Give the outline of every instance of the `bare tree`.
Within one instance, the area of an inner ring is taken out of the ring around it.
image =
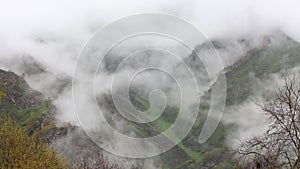
[[[142,167],[137,165],[133,165],[129,167],[125,167],[120,165],[120,164],[110,162],[108,159],[106,159],[100,151],[87,151],[77,159],[72,161],[71,164],[71,169],[128,169],[142,169]]]
[[[241,161],[243,168],[257,168],[272,169],[283,168],[300,169],[300,97],[300,80],[294,75],[293,77],[285,78],[285,85],[277,91],[274,100],[267,103],[262,107],[268,118],[269,129],[260,136],[256,136],[246,142],[241,144],[239,148],[235,152],[238,157]]]

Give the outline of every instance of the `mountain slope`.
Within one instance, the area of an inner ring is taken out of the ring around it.
[[[30,88],[24,79],[24,78],[19,76],[12,72],[8,71],[0,70],[0,102],[0,109],[1,115],[5,115],[9,116],[16,121],[22,126],[24,127],[26,132],[30,135],[36,132],[41,132],[42,134],[46,134],[48,130],[55,127],[53,115],[55,112],[55,108],[51,104],[51,100],[43,98],[42,94]]]
[[[289,37],[279,34],[279,35],[264,37],[262,45],[249,50],[245,54],[238,62],[231,66],[226,68],[227,88],[227,99],[226,104],[227,106],[235,104],[239,104],[252,94],[255,88],[255,78],[262,80],[268,78],[269,75],[273,73],[278,73],[283,70],[292,68],[296,66],[300,65],[300,44],[295,41]]]

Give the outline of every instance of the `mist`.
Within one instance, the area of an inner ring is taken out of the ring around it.
[[[294,0],[267,0],[263,1],[253,0],[229,0],[225,1],[209,0],[168,0],[164,1],[154,0],[115,1],[111,0],[87,1],[56,0],[45,2],[30,0],[28,1],[9,1],[0,3],[0,21],[1,25],[0,34],[0,68],[13,71],[19,75],[23,75],[32,88],[39,91],[52,100],[57,109],[56,117],[58,126],[62,126],[68,123],[78,126],[79,124],[74,108],[71,83],[76,62],[82,48],[93,34],[102,27],[120,18],[140,13],[166,13],[182,18],[196,27],[210,40],[218,42],[221,47],[216,49],[220,56],[225,67],[230,66],[242,57],[247,50],[260,45],[262,37],[278,32],[285,34],[300,42],[300,13],[299,9],[300,1]],[[241,104],[228,107],[223,118],[224,124],[234,124],[238,126],[238,134],[227,138],[230,145],[235,146],[237,140],[246,140],[265,127],[265,118],[259,107],[254,102],[264,100],[253,93],[254,100],[249,99]],[[113,65],[118,63],[125,53],[130,53],[147,41],[147,47],[155,45],[175,51],[183,58],[188,57],[191,53],[168,41],[159,41],[154,37],[130,42],[111,53],[110,68],[104,68],[96,77],[100,87],[96,96],[106,95],[110,89],[109,82],[113,77],[109,69],[115,69]],[[169,77],[159,77],[159,74],[147,74],[136,79],[135,88],[144,88],[146,93],[152,89],[160,88],[164,91],[167,98],[175,98],[167,101],[169,106],[174,106],[179,104],[177,97],[178,88],[174,85]],[[98,112],[92,107],[93,102],[92,98],[93,94],[84,89],[86,83],[91,83],[84,80],[95,75],[84,64],[80,69],[80,75],[83,79],[83,83],[74,83],[74,89],[79,91],[85,101],[79,109],[88,112]],[[177,62],[170,63],[168,59],[162,59],[160,63],[162,67],[166,67],[179,76],[182,81],[186,81],[185,89],[191,89],[191,80],[182,72],[178,71]],[[144,63],[143,59],[136,62],[131,62],[130,66],[114,75],[124,79],[135,71],[135,66]],[[275,84],[283,78],[276,74],[264,81],[258,80],[259,87],[267,84]],[[203,95],[210,85],[204,72],[198,76],[205,85],[200,86],[199,94]],[[86,115],[86,121],[90,122],[92,128],[100,122],[94,118],[94,113]],[[196,98],[183,97],[189,104],[189,109],[197,102]],[[126,133],[125,122],[121,121],[115,127]],[[268,94],[275,87],[269,85],[262,93]],[[215,79],[222,69],[216,66],[213,76]],[[87,61],[87,65],[97,63],[92,59]],[[126,87],[122,82],[117,89],[121,90]],[[209,59],[212,51],[208,50],[205,56]],[[128,146],[120,143],[120,147],[127,148]],[[135,137],[135,133],[127,133]],[[60,139],[56,144],[60,147]],[[147,63],[157,63],[151,60]],[[186,91],[193,93],[192,89]]]

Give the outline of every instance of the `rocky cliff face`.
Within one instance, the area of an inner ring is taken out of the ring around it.
[[[55,126],[54,114],[56,113],[56,108],[51,104],[51,100],[46,98],[39,92],[32,89],[26,82],[22,76],[19,76],[12,72],[8,71],[0,70],[0,115],[6,115],[17,121],[20,125],[24,127],[25,131],[30,135],[34,133],[39,133],[46,141],[51,142],[58,138],[67,134],[68,128],[62,127],[59,128]]]
[[[24,78],[19,76],[12,72],[7,72],[3,70],[0,70],[0,92],[1,90],[3,96],[2,99],[2,103],[3,103],[0,108],[0,109],[4,107],[5,105],[3,104],[11,104],[18,109],[22,109],[30,107],[35,105],[39,105],[42,104],[43,99],[42,94],[36,91],[32,90],[29,86],[25,81]]]

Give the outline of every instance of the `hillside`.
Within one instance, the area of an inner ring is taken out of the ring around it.
[[[279,33],[273,35],[262,37],[260,45],[248,48],[238,61],[226,68],[227,92],[226,106],[237,105],[241,103],[251,96],[256,94],[261,95],[258,91],[263,91],[264,89],[257,90],[262,87],[258,85],[259,81],[267,79],[273,74],[281,72],[286,69],[290,69],[300,65],[300,44],[284,34]],[[200,107],[199,116],[196,123],[188,136],[180,144],[170,151],[162,156],[165,165],[173,168],[176,166],[182,166],[178,168],[192,168],[199,165],[203,167],[208,167],[233,168],[232,163],[227,153],[228,152],[228,148],[225,142],[226,137],[229,130],[234,130],[234,126],[225,125],[221,123],[211,138],[205,143],[201,145],[197,143],[198,136],[206,117],[206,112],[208,111],[209,103],[203,102]],[[165,115],[160,120],[153,124],[152,128],[156,126],[156,130],[162,126],[167,128],[173,119]],[[176,109],[169,108],[165,110],[167,115],[175,114]],[[216,41],[213,45],[218,44],[217,49],[220,48],[221,43],[226,49],[226,44]],[[204,45],[196,48],[196,50],[206,50]],[[189,56],[192,57],[185,60],[189,61],[195,61],[194,55]],[[141,103],[140,98],[136,98],[134,103]],[[205,98],[209,98],[209,92],[206,93],[203,100],[207,100]],[[143,130],[148,130],[152,127],[147,128],[143,128]],[[196,69],[200,70],[203,68],[199,67]],[[147,103],[143,104],[147,107]]]
[[[260,80],[267,79],[269,75],[274,73],[278,73],[283,70],[292,68],[300,65],[300,44],[289,37],[282,34],[277,35],[264,37],[262,45],[248,50],[242,58],[238,62],[231,66],[226,68],[227,88],[227,100],[226,102],[227,106],[241,103],[243,101],[252,94],[255,89],[256,83],[255,77]]]
[[[12,72],[8,71],[0,70],[0,109],[1,115],[5,115],[10,117],[17,122],[24,128],[28,135],[32,135],[34,133],[38,133],[49,142],[59,135],[65,135],[67,131],[63,128],[59,128],[55,126],[54,114],[56,113],[56,108],[52,104],[50,99],[45,98],[41,93],[30,88],[22,76],[19,76]]]
[[[300,44],[287,36],[279,33],[274,35],[262,37],[260,45],[249,47],[233,65],[226,67],[227,91],[227,95],[226,106],[238,105],[257,92],[258,81],[266,79],[272,74],[300,65]],[[53,142],[68,134],[73,126],[65,127],[56,127],[54,117],[56,109],[52,104],[50,99],[45,98],[41,93],[31,89],[22,76],[19,76],[12,72],[8,71],[0,70],[0,112],[11,117],[24,127],[28,135],[38,133],[49,142]],[[171,150],[161,155],[156,165],[162,168],[179,169],[210,168],[232,168],[235,164],[230,157],[227,145],[225,141],[229,130],[233,130],[235,126],[230,126],[220,123],[217,129],[211,138],[205,144],[199,144],[197,141],[209,107],[209,102],[202,102],[200,108],[199,115],[193,128],[186,138],[179,144]],[[134,123],[124,120],[128,125],[139,137],[147,137],[156,135],[170,127],[174,121],[178,113],[178,108],[168,106],[160,118],[146,125]],[[67,144],[64,150],[57,150],[61,153],[70,157],[78,154],[74,154],[73,150],[90,150],[96,147],[85,135],[82,131],[77,130],[68,139],[61,141],[60,146]],[[98,103],[106,109],[108,116],[121,118],[114,106],[110,95],[104,95],[98,97]],[[149,103],[147,99],[140,96],[135,91],[131,91],[130,95],[130,99],[134,106],[141,110],[145,110],[149,108]],[[46,72],[35,62],[26,63],[24,70],[32,76]],[[192,67],[197,71],[204,71],[203,65],[194,64],[199,61],[194,54],[184,60]],[[57,96],[64,87],[69,85],[69,79],[61,79],[62,85],[58,85],[57,90],[53,95]],[[213,44],[219,49],[226,50],[226,41],[221,41],[215,40]],[[194,50],[210,50],[206,45],[200,45]],[[204,100],[209,100],[209,91],[203,96]],[[175,136],[171,137],[165,136],[172,140]],[[30,65],[35,65],[33,70]],[[112,126],[117,125],[111,122]]]

